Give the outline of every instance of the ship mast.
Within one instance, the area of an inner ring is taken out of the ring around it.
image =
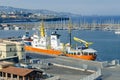
[[[71,31],[72,27],[71,20],[69,17],[68,29],[69,31],[68,30],[69,34],[69,41],[71,47]]]
[[[40,28],[40,35],[41,37],[45,37],[45,33],[44,22],[42,20]]]

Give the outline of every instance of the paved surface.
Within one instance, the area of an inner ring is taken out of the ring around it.
[[[120,80],[120,66],[111,66],[113,67],[104,68],[102,71],[103,76],[102,77],[103,80]]]
[[[119,75],[120,77],[120,65],[117,66],[103,67],[101,62],[95,61],[88,61],[76,59],[74,59],[66,57],[61,57],[61,56],[59,57],[42,55],[42,56],[38,54],[29,54],[34,58],[39,58],[41,61],[46,62],[54,63],[64,65],[73,67],[82,69],[87,68],[89,70],[98,70],[96,69],[101,68],[102,70],[102,80],[120,80]],[[74,80],[72,79],[76,80],[80,80],[79,79],[86,76],[90,74],[90,73],[87,72],[87,73],[80,71],[78,73],[78,70],[74,70],[70,71],[72,70],[67,70],[67,68],[58,68],[60,69],[55,68],[56,71],[55,72],[53,68],[53,71],[51,70],[46,71],[49,73],[60,75],[60,76],[62,79],[63,80]],[[63,71],[62,73],[59,71]],[[81,75],[83,76],[80,76]]]
[[[93,73],[89,72],[86,72],[78,70],[71,69],[62,67],[53,66],[49,69],[46,69],[45,72],[53,75],[57,75],[55,76],[59,75],[61,80],[79,80],[84,77]]]

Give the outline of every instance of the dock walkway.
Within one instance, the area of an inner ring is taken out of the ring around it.
[[[119,62],[118,60],[114,60],[110,62],[105,61],[103,62],[95,61],[91,61],[76,59],[71,58],[62,56],[58,56],[52,57],[43,58],[43,55],[41,59],[40,57],[41,56],[35,56],[38,58],[43,62],[52,63],[56,66],[67,68],[71,69],[84,71],[84,72],[83,75],[85,76],[81,76],[81,78],[78,80],[82,80],[82,79],[83,78],[89,76],[87,75],[86,76],[84,74],[86,74],[85,72],[87,71],[88,72],[94,73],[99,70],[101,70],[101,75],[99,79],[100,80],[100,79],[105,80],[120,80],[119,77],[120,71],[120,67]],[[32,57],[34,57],[33,54]],[[84,78],[83,80],[86,80]],[[74,79],[77,80],[79,79]],[[36,55],[38,55],[37,53]]]

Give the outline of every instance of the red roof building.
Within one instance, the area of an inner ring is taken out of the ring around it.
[[[37,80],[35,79],[40,80],[41,77],[42,79],[42,73],[44,72],[32,69],[20,68],[9,66],[9,67],[1,69],[0,72],[0,77],[5,80],[9,80],[7,79],[12,80]]]

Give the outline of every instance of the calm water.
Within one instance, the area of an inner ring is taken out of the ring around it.
[[[98,54],[97,60],[103,61],[103,60],[107,61],[105,60],[109,61],[115,59],[119,59],[120,61],[120,35],[115,35],[114,32],[110,31],[112,32],[106,31],[89,31],[76,30],[72,31],[72,37],[76,36],[77,37],[83,39],[87,41],[92,41],[93,43],[94,44],[89,47],[96,49],[98,52],[98,53],[97,56]],[[16,31],[2,31],[1,29],[0,34],[0,38],[14,37],[18,37],[24,35],[25,33],[25,31],[24,30]],[[61,37],[61,42],[67,43],[69,40],[68,32],[65,30],[57,30],[57,32],[61,35],[60,39]],[[79,43],[72,40],[73,47],[74,46],[76,45],[74,44],[79,44]],[[47,30],[48,35],[51,35],[49,34],[53,31],[51,30],[49,30],[48,32]],[[30,34],[32,34],[36,31],[30,31]]]

